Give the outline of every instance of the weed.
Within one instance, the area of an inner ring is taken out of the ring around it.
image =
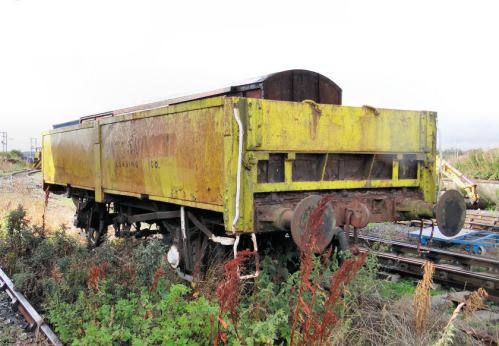
[[[165,248],[161,241],[111,240],[91,251],[68,234],[64,228],[44,236],[18,211],[11,216],[13,222],[24,218],[26,222],[13,228],[12,236],[6,229],[0,230],[0,264],[11,273],[16,284],[46,317],[64,343],[78,345],[118,344],[122,345],[197,344],[225,343],[234,345],[309,344],[355,345],[360,344],[431,344],[440,338],[448,320],[444,310],[428,310],[426,329],[416,338],[413,308],[408,297],[398,291],[410,290],[403,283],[392,299],[388,301],[383,293],[385,284],[376,279],[378,266],[375,256],[345,254],[341,268],[329,256],[317,256],[310,252],[298,272],[289,273],[284,264],[296,257],[289,253],[280,255],[272,251],[261,259],[261,275],[252,282],[237,280],[237,266],[244,267],[245,253],[237,260],[213,269],[207,282],[200,283],[201,292],[179,283],[164,261]],[[453,328],[455,336],[464,340],[468,337],[457,328]],[[217,292],[216,297],[207,287]],[[223,275],[225,280],[218,282]]]
[[[300,275],[300,280],[292,316],[292,322],[290,340],[292,346],[297,339],[299,344],[322,344],[328,341],[339,319],[335,311],[345,286],[352,280],[364,263],[367,257],[367,253],[362,253],[357,257],[344,260],[341,266],[331,277],[329,284],[329,293],[326,293],[322,286],[324,279],[323,263],[328,267],[331,253],[324,254],[321,259],[314,255],[320,247],[318,245],[320,228],[322,223],[322,217],[327,204],[331,202],[331,197],[324,197],[319,201],[318,205],[310,214],[302,240],[303,247],[301,252]],[[298,328],[301,335],[297,335]]]
[[[6,229],[10,237],[13,238],[15,233],[18,233],[27,228],[29,222],[26,216],[26,211],[22,205],[18,205],[18,207],[14,210],[9,213],[6,218]]]
[[[464,174],[474,178],[495,180],[499,180],[499,149],[481,150],[483,149],[474,149],[466,152],[451,161],[457,169],[461,170]]]
[[[389,299],[399,299],[405,296],[412,296],[415,291],[415,286],[413,282],[408,280],[402,280],[399,282],[385,282],[381,283],[380,288],[380,293],[382,297]]]
[[[462,302],[456,307],[451,316],[449,320],[440,337],[434,345],[435,346],[446,346],[451,344],[454,338],[455,334],[455,330],[454,321],[458,316],[463,307],[464,309],[465,316],[469,316],[478,309],[483,306],[483,299],[487,297],[487,292],[483,288],[479,288],[479,289],[473,292]]]
[[[224,268],[225,272],[223,280],[220,283],[217,288],[217,294],[219,302],[219,313],[218,317],[219,327],[221,324],[224,329],[228,328],[227,323],[223,320],[223,315],[227,313],[229,314],[232,324],[235,329],[237,336],[237,309],[241,296],[242,283],[239,277],[241,269],[248,258],[253,255],[253,252],[249,250],[244,250],[237,253],[237,257],[225,263]],[[226,334],[219,329],[218,339],[222,340],[226,339]]]
[[[423,265],[423,270],[424,272],[422,280],[417,285],[413,301],[414,314],[415,318],[416,331],[418,335],[421,335],[427,323],[428,314],[431,307],[430,292],[433,283],[432,279],[434,271],[434,265],[431,261],[426,261]]]
[[[464,308],[464,313],[466,317],[472,316],[470,315],[472,314],[479,309],[484,307],[484,303],[483,301],[488,295],[488,294],[485,289],[481,288],[477,290],[472,292],[466,299],[466,304]]]

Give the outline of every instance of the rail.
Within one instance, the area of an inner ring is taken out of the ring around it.
[[[37,173],[41,171],[40,169],[26,169],[24,170],[6,173],[2,175],[0,175],[0,179],[11,179],[18,176],[26,175],[30,176]]]
[[[499,274],[499,259],[495,258],[478,255],[474,255],[430,247],[418,247],[423,253],[426,258],[432,258],[440,260],[445,259],[451,260],[463,266],[469,267],[476,266],[482,266],[488,268],[488,270]],[[385,239],[373,236],[359,234],[357,239],[365,243],[373,242],[376,243],[380,243],[391,246],[393,251],[401,253],[409,252],[415,254],[419,253],[417,244],[414,244],[396,240]]]
[[[62,343],[44,320],[33,307],[29,302],[15,287],[13,283],[4,271],[0,268],[0,290],[5,290],[11,299],[11,304],[17,307],[20,313],[21,313],[28,323],[28,328],[32,330],[35,329],[43,334],[52,345],[57,346],[62,345]]]
[[[486,230],[498,232],[499,230],[499,213],[486,211],[468,210],[466,214],[465,227],[481,230]]]
[[[417,252],[417,245],[393,240],[388,240],[376,237],[364,235],[358,235],[358,240],[367,245],[374,242],[391,246],[393,252],[389,252],[374,250],[367,246],[361,249],[361,251],[367,251],[374,255],[379,259],[381,267],[390,271],[412,276],[422,276],[422,266],[426,260],[432,260],[435,264],[435,281],[454,286],[474,288],[485,288],[494,300],[499,299],[499,260],[490,257],[478,256],[454,252],[442,249],[428,248],[424,247],[422,253]],[[471,270],[475,266],[483,268],[487,268],[487,272]],[[443,264],[438,262],[442,260],[451,260],[452,264]],[[410,257],[403,254],[409,252],[420,257]]]
[[[27,169],[29,170],[24,170],[11,173],[10,176],[14,176],[21,175],[25,174],[29,176],[33,174],[37,173],[41,171],[40,169]]]

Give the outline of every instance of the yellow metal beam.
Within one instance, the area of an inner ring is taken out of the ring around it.
[[[325,181],[308,182],[276,183],[265,183],[259,184],[254,188],[253,192],[267,192],[290,191],[300,191],[323,190],[346,189],[377,188],[404,187],[417,187],[420,182],[416,179],[408,179],[404,180],[399,180],[395,181],[391,180],[347,180]]]

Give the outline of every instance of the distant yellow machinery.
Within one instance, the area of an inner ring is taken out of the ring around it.
[[[440,174],[444,176],[452,181],[461,189],[465,191],[466,196],[469,200],[472,206],[478,204],[480,197],[477,191],[477,184],[475,183],[467,177],[460,171],[448,162],[448,161],[437,156],[437,166]]]

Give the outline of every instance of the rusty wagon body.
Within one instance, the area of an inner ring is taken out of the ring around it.
[[[44,186],[54,192],[65,193],[74,198],[77,209],[75,224],[87,230],[91,242],[96,245],[110,225],[114,226],[116,235],[157,231],[168,234],[173,248],[172,265],[181,267],[183,272],[192,273],[195,261],[202,258],[206,239],[225,245],[234,245],[241,234],[261,235],[291,232],[299,246],[299,236],[304,230],[307,216],[322,196],[330,196],[331,206],[325,225],[324,249],[343,227],[362,228],[369,222],[391,221],[433,216],[437,196],[435,167],[436,147],[436,112],[341,106],[341,88],[325,77],[311,71],[291,70],[264,77],[247,83],[208,93],[84,117],[78,125],[62,127],[44,133],[42,153]]]

